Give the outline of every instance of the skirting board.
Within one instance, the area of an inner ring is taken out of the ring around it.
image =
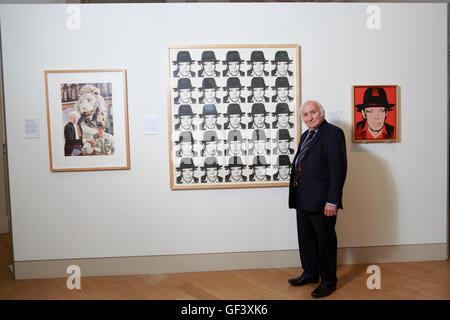
[[[298,250],[274,251],[201,254],[130,257],[123,257],[55,260],[27,261],[18,261],[14,262],[15,279],[62,278],[71,275],[65,272],[70,265],[80,266],[81,276],[100,276],[146,274],[176,273],[247,269],[282,268],[300,266],[300,262]],[[394,246],[346,248],[338,248],[338,264],[366,264],[415,261],[435,261],[448,259],[448,243],[438,244],[410,245]]]

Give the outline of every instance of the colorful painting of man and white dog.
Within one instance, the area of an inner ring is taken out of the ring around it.
[[[112,83],[88,83],[84,84],[76,83],[63,83],[61,86],[61,100],[64,130],[64,156],[79,156],[112,155],[114,152],[114,132],[112,112]]]
[[[127,74],[125,69],[93,69],[91,70],[45,70],[45,78],[47,113],[47,120],[50,166],[51,172],[107,170],[130,170],[130,163],[127,100]]]

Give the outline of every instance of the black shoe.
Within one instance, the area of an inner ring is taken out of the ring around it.
[[[328,286],[319,285],[311,294],[313,298],[322,298],[327,296],[333,293],[336,289],[336,285]]]
[[[289,279],[288,282],[293,286],[302,286],[311,283],[318,283],[318,279],[311,279],[305,278],[302,274],[300,277]]]

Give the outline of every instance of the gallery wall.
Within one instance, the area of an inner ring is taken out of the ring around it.
[[[168,69],[167,46],[172,45],[245,44],[299,44],[301,48],[301,100],[314,99],[322,102],[331,121],[343,129],[346,135],[349,170],[344,190],[344,210],[339,213],[337,230],[340,248],[442,243],[447,243],[447,21],[445,4],[379,4],[381,29],[369,29],[366,23],[369,17],[366,4],[257,3],[253,4],[186,4],[96,5],[81,6],[81,29],[67,29],[68,5],[1,5],[0,10],[14,253],[15,261],[57,259],[285,250],[297,249],[297,240],[294,211],[287,208],[287,187],[171,191],[169,181],[168,111],[167,97]],[[131,169],[120,171],[65,172],[51,173],[49,163],[44,76],[44,70],[106,69],[126,68],[128,78],[128,102]],[[400,142],[387,144],[352,144],[351,139],[351,86],[364,84],[394,84],[400,87]],[[40,138],[24,139],[24,119],[39,119]],[[159,120],[159,134],[144,135],[144,119],[145,115],[156,115]]]

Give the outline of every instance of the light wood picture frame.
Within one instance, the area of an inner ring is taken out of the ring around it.
[[[354,85],[352,88],[352,141],[356,143],[366,143],[399,142],[399,111],[400,107],[399,98],[399,87],[396,85]]]
[[[49,147],[50,169],[53,172],[110,170],[130,170],[128,119],[127,86],[127,74],[125,69],[96,69],[92,70],[45,70],[47,121]]]
[[[276,187],[288,186],[291,163],[300,137],[301,125],[299,108],[301,97],[300,47],[296,44],[269,44],[265,45],[181,45],[168,47],[168,103],[170,183],[171,190],[227,188]]]

